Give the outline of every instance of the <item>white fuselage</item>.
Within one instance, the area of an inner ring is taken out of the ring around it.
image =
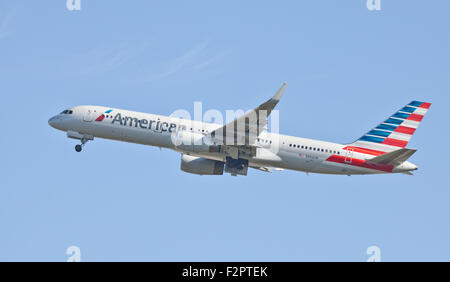
[[[179,146],[173,141],[180,137],[180,132],[201,138],[223,125],[180,119],[176,118],[97,106],[78,106],[70,109],[71,114],[60,114],[53,117],[49,120],[49,124],[55,128],[67,132],[69,136],[87,136],[128,142],[171,149],[184,154],[225,162],[226,152],[210,152],[206,150],[198,150],[196,146]],[[254,145],[256,149],[256,154],[248,158],[249,167],[271,167],[316,173],[349,175],[356,174],[369,174],[405,172],[417,169],[414,164],[406,162],[396,167],[370,165],[365,161],[375,156],[348,149],[346,145],[266,132],[262,132]]]

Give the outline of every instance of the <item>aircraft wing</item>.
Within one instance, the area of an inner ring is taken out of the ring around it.
[[[255,140],[264,129],[265,131],[268,121],[266,120],[280,100],[288,83],[284,83],[272,98],[258,106],[258,107],[246,113],[242,116],[227,124],[211,132],[210,137],[227,145],[250,145],[254,143],[254,138]]]

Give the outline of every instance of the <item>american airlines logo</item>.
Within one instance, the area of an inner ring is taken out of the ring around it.
[[[124,116],[122,117],[121,113],[117,113],[113,118],[111,123],[113,124],[117,123],[122,126],[136,127],[137,128],[148,129],[161,132],[167,132],[172,133],[176,129],[177,125],[174,123],[162,122],[158,120],[139,119],[135,117]],[[103,114],[96,119],[96,121],[103,121],[106,116]],[[105,112],[107,114],[112,112],[112,109]]]
[[[105,117],[105,115],[106,114],[108,114],[112,112],[112,109],[109,110],[104,112],[106,113],[105,114],[100,114],[102,115],[100,115],[95,121],[103,121]]]

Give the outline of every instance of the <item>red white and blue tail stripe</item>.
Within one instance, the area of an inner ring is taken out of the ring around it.
[[[427,112],[431,105],[431,103],[416,101],[412,101],[382,123],[367,133],[355,142],[347,147],[359,152],[375,155],[378,155],[400,149],[401,148],[405,148],[418,127],[424,116]]]

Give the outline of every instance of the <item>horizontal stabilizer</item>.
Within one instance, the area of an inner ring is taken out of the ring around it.
[[[394,151],[375,157],[371,159],[368,159],[369,162],[377,164],[390,164],[396,166],[401,164],[404,162],[414,154],[417,150],[413,149],[408,149],[405,148]]]

